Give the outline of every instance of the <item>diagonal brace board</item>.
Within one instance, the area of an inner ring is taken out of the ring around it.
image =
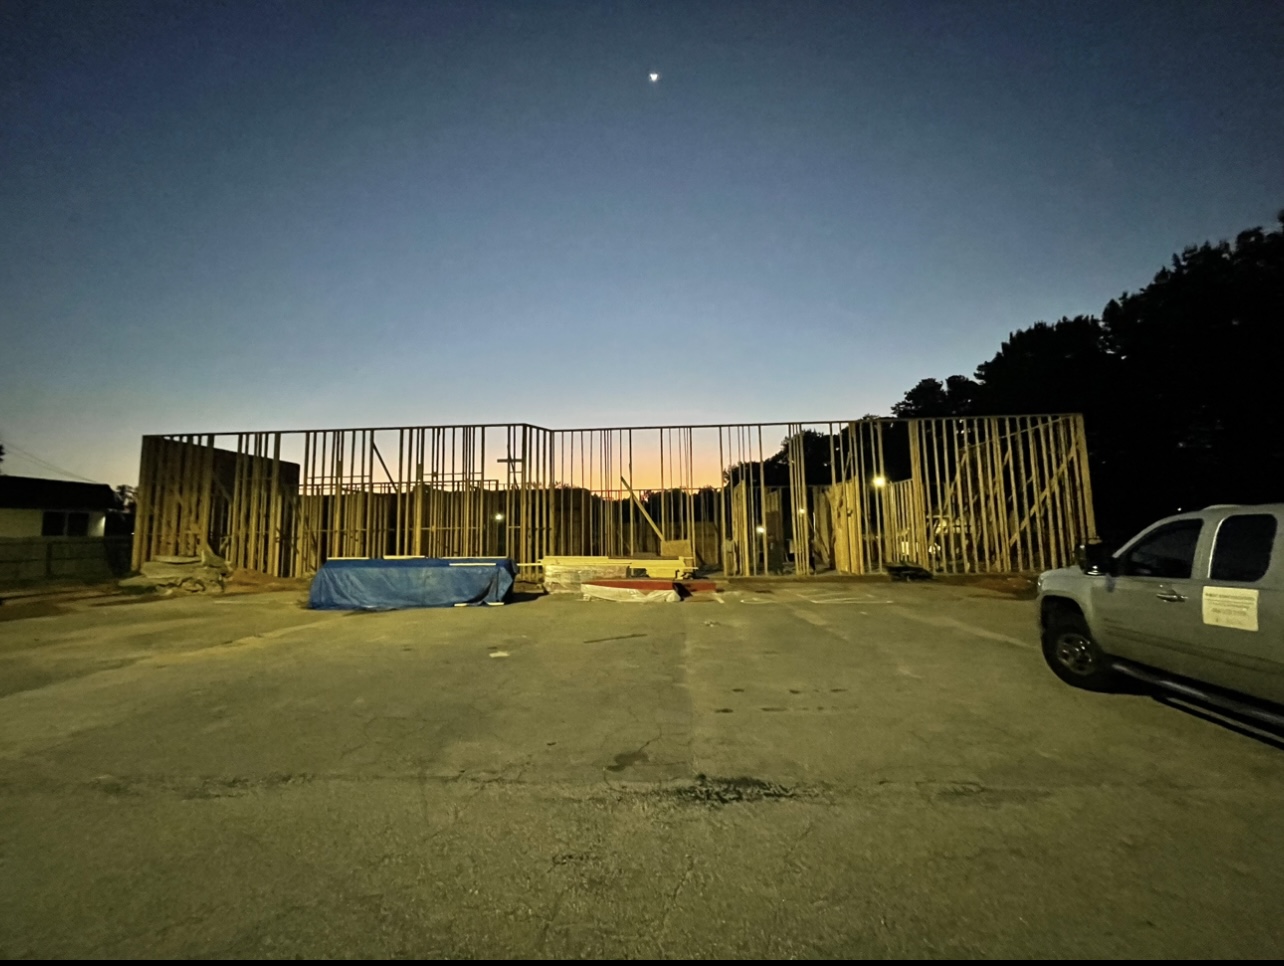
[[[621,476],[621,482],[628,492],[634,503],[645,519],[663,543],[666,538],[660,528],[655,522],[637,497],[629,483]]]

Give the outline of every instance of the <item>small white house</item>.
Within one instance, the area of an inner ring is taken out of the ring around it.
[[[14,476],[0,475],[0,538],[63,537],[104,537],[107,513],[117,507],[116,495],[108,485]]]

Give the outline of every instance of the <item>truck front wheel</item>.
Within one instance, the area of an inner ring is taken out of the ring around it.
[[[1050,615],[1042,635],[1042,649],[1045,660],[1053,672],[1065,683],[1086,690],[1102,692],[1115,690],[1118,685],[1118,674],[1111,668],[1109,659],[1096,643],[1083,617],[1077,613],[1063,611]]]

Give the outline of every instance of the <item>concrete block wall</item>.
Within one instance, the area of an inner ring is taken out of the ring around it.
[[[30,537],[0,539],[0,582],[51,580],[109,580],[124,573],[128,565],[130,537],[97,538]]]

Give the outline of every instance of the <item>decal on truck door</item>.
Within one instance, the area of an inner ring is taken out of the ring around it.
[[[1204,624],[1253,631],[1258,631],[1258,589],[1204,586],[1202,596],[1202,614]]]

